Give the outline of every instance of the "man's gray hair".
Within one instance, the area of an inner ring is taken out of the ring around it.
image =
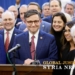
[[[2,13],[2,19],[3,21],[3,17],[5,14],[9,14],[12,15],[13,20],[15,20],[15,18],[14,13],[8,10],[6,10],[6,11]]]
[[[28,5],[24,4],[20,6],[19,10],[19,12],[21,8],[27,8],[27,6]]]
[[[0,6],[0,9],[2,9],[4,13],[4,9],[4,8]]]
[[[42,10],[44,7],[45,6],[50,6],[49,2],[45,2],[42,6]]]

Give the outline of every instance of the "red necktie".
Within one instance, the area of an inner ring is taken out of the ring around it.
[[[8,51],[9,43],[9,32],[7,31],[6,33],[7,37],[6,38],[5,45],[6,53]]]
[[[35,56],[35,45],[34,40],[35,36],[32,36],[31,39],[31,54],[33,60]]]

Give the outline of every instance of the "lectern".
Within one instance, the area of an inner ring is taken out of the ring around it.
[[[43,69],[43,65],[34,66],[36,65],[27,66],[20,64],[16,64],[16,67],[15,65],[17,72],[17,74],[20,75],[52,75],[53,70],[51,69]],[[12,65],[10,64],[0,64],[0,75],[12,75],[13,69]]]

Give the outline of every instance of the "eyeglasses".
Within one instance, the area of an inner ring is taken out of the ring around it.
[[[63,32],[70,32],[70,29],[66,30],[63,30]]]
[[[35,20],[33,21],[27,21],[27,23],[32,24],[33,24],[34,21],[34,25],[35,24],[39,23],[39,20]]]

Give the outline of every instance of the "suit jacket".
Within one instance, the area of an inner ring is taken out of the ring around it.
[[[15,36],[23,32],[15,28],[14,29],[11,39],[8,50],[12,48],[14,41]],[[4,30],[0,30],[0,33],[3,37],[4,39]]]
[[[40,26],[40,30],[42,30],[48,33],[50,32],[51,27],[51,23],[45,22],[47,21],[42,21]]]
[[[40,61],[41,64],[43,64],[43,61],[53,61],[57,60],[58,56],[57,58],[57,48],[54,36],[50,34],[46,33],[42,31],[41,32],[40,30],[37,44],[36,51],[36,59]],[[10,60],[11,58],[12,62],[15,62],[17,64],[22,64],[25,62],[23,61],[29,58],[31,59],[30,47],[29,40],[29,35],[28,31],[26,32],[25,32],[17,36],[16,35],[14,46],[17,44],[20,44],[21,46],[21,48],[15,51],[15,61],[12,60],[14,60],[13,55],[13,53],[10,54]]]
[[[52,16],[47,16],[49,17],[43,18],[43,21],[45,21],[49,23],[52,23]]]
[[[15,27],[18,29],[19,28],[17,24],[22,21],[20,20],[22,19],[17,18],[16,20]]]
[[[0,64],[6,64],[6,54],[4,46],[3,38],[1,34],[0,37]]]
[[[51,24],[47,22],[43,21],[42,22],[40,26],[40,30],[42,30],[48,33],[49,33],[51,28]],[[19,29],[23,31],[26,27],[25,23],[21,23],[23,24],[20,24]]]
[[[19,30],[23,31],[26,27],[26,25],[23,21],[19,26]]]

